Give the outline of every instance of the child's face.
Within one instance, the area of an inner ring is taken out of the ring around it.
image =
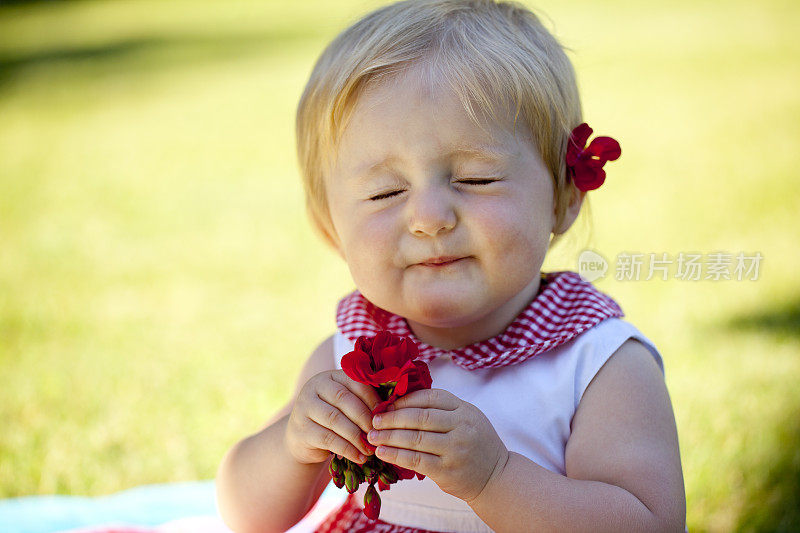
[[[331,215],[340,250],[361,293],[375,305],[406,318],[413,332],[424,342],[449,349],[499,334],[533,298],[539,286],[539,275],[554,224],[553,186],[551,177],[525,129],[518,124],[516,137],[512,132],[512,123],[487,123],[485,132],[472,122],[456,95],[445,89],[430,87],[422,82],[417,67],[409,73],[374,86],[360,97],[340,141],[337,160],[325,183]]]

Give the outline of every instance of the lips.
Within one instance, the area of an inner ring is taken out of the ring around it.
[[[466,258],[462,257],[456,256],[441,256],[427,259],[417,264],[422,266],[431,267],[444,267],[455,263]]]

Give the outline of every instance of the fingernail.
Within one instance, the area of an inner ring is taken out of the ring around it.
[[[358,457],[358,461],[359,463],[363,463],[366,462],[367,458],[363,454],[359,453]]]
[[[378,431],[372,430],[371,432],[370,430],[368,437],[371,441],[377,439],[378,435]]]
[[[382,416],[380,415],[375,415],[373,418],[373,426],[378,425],[380,424],[382,420]]]

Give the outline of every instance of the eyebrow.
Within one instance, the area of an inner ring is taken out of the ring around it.
[[[488,145],[467,145],[453,148],[441,157],[448,159],[456,157],[466,157],[492,163],[497,163],[506,159],[513,155],[510,151]],[[400,159],[394,155],[390,155],[383,160],[367,166],[361,167],[365,169],[354,174],[361,179],[365,179],[377,172],[382,170],[393,171],[391,163]]]
[[[447,155],[448,158],[459,155],[466,156],[491,162],[495,162],[499,160],[503,160],[513,155],[510,151],[489,145],[468,145],[470,146],[457,147],[450,151]]]

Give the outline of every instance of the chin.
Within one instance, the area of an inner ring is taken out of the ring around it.
[[[470,304],[462,299],[444,298],[435,298],[425,297],[414,302],[411,307],[410,318],[415,321],[430,327],[439,328],[459,328],[470,324],[476,318],[469,312]]]

